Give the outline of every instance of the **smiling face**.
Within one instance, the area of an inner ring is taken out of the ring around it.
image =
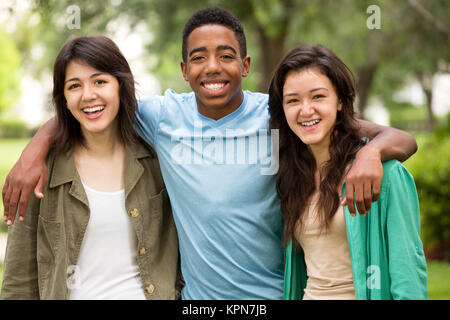
[[[335,124],[338,110],[342,110],[342,106],[340,102],[334,87],[328,77],[323,74],[316,68],[310,68],[297,71],[292,71],[287,74],[283,89],[283,107],[286,119],[291,130],[307,145],[312,149],[323,148],[328,149],[330,141],[330,136]]]
[[[187,63],[181,62],[181,66],[183,74],[185,80],[189,82],[192,89],[195,93],[199,112],[205,116],[217,120],[231,113],[239,107],[243,100],[242,85],[241,87],[242,78],[248,75],[250,64],[250,57],[241,58],[239,48],[239,44],[233,31],[221,25],[209,24],[194,29],[189,36],[187,42]]]
[[[89,134],[95,134],[109,132],[113,132],[118,129],[118,113],[120,104],[119,93],[119,83],[115,77],[107,73],[102,72],[80,61],[73,60],[67,65],[64,89],[64,95],[67,103],[67,107],[80,124],[81,129],[84,135]]]

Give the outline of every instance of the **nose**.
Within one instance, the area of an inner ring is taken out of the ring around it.
[[[207,64],[205,70],[205,71],[207,74],[216,73],[220,72],[221,68],[220,63],[216,57],[214,55],[207,60]]]
[[[308,118],[312,116],[315,112],[315,108],[312,102],[310,101],[304,101],[300,107],[299,117],[303,118]]]
[[[83,98],[82,96],[83,101],[90,101],[96,99],[97,97],[95,90],[91,85],[85,85],[83,89]]]

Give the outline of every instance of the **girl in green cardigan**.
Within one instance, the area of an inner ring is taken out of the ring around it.
[[[354,116],[353,106],[355,91],[353,76],[344,63],[329,50],[319,45],[301,45],[290,52],[281,63],[273,77],[269,91],[269,111],[271,115],[270,129],[280,129],[279,171],[277,175],[277,191],[280,197],[285,225],[283,238],[286,245],[284,299],[427,299],[427,279],[426,264],[419,234],[419,205],[413,177],[397,160],[383,162],[384,176],[380,186],[375,186],[379,198],[372,206],[369,214],[351,216],[346,205],[353,205],[353,201],[342,200],[346,188],[353,187],[344,183],[345,176],[351,166],[357,152],[366,142],[358,133],[358,126]],[[368,186],[362,192],[371,194],[372,189]],[[362,198],[362,194],[355,194],[355,199]]]

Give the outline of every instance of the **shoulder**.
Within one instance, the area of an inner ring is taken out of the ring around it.
[[[173,102],[177,103],[184,102],[193,98],[193,92],[189,93],[182,93],[180,94],[171,89],[167,89],[163,95],[147,97],[138,101],[139,109],[140,112],[145,112],[149,110],[152,110],[164,108],[168,106]]]
[[[245,114],[253,120],[259,119],[264,122],[262,127],[266,128],[268,125],[268,120],[270,116],[268,108],[268,95],[263,93],[249,91],[245,90],[244,92],[245,106],[246,104],[245,110],[246,108]]]
[[[153,148],[142,139],[138,138],[135,144],[130,144],[126,146],[126,153],[128,153],[137,159],[143,159],[147,158],[152,159],[158,158],[157,157],[156,153]]]
[[[409,172],[398,160],[394,159],[392,160],[384,161],[382,165],[383,165],[383,181],[390,182],[394,182],[399,179],[403,178],[409,178],[413,179],[412,175]]]
[[[142,165],[145,173],[141,176],[143,180],[148,182],[152,180],[158,190],[164,187],[164,183],[162,175],[158,158],[156,153],[153,148],[140,139],[135,145],[127,146],[126,152],[130,155]],[[137,170],[133,163],[127,162],[127,165],[131,166],[130,171]]]
[[[164,92],[164,96],[156,97],[161,104],[163,108],[167,108],[171,106],[184,104],[182,105],[191,104],[195,104],[195,96],[194,92],[180,93],[175,92],[173,89],[168,89]]]
[[[265,108],[269,107],[268,106],[268,94],[258,92],[254,92],[246,90],[244,92],[244,96],[246,97],[247,101],[247,103],[253,106],[259,106]]]
[[[416,188],[413,176],[410,173],[398,160],[391,160],[383,162],[383,177],[381,185],[381,191],[386,193],[390,193],[395,192],[399,197],[399,189],[405,195],[410,192],[416,192]]]

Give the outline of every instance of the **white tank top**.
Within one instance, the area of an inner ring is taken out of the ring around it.
[[[113,192],[103,192],[97,191],[83,184],[90,205],[90,217],[80,250],[77,266],[73,266],[75,272],[68,281],[70,293],[69,300],[106,300],[110,299],[131,300],[141,300],[145,298],[137,262],[137,254],[138,246],[136,233],[125,209],[125,194],[124,190]]]

